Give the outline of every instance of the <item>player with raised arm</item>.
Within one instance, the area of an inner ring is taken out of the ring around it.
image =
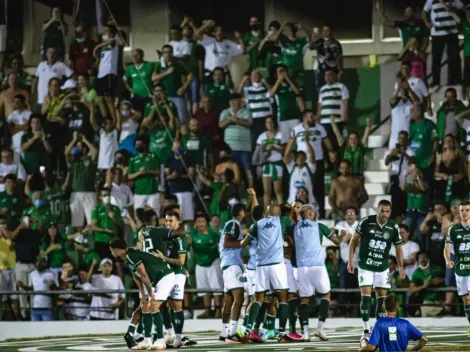
[[[255,239],[258,241],[256,255],[257,259],[256,268],[256,299],[250,309],[249,317],[245,334],[251,341],[259,343],[264,342],[257,333],[252,330],[253,325],[264,302],[266,291],[275,291],[279,302],[279,334],[278,338],[280,342],[288,340],[300,340],[290,334],[285,334],[285,329],[289,314],[289,307],[287,301],[288,290],[287,273],[284,258],[284,240],[280,218],[281,213],[281,209],[279,205],[270,205],[268,208],[268,217],[257,222],[255,227],[250,232],[243,241],[239,242],[239,246],[246,247]]]
[[[459,208],[461,219],[460,223],[458,223],[450,227],[447,234],[444,255],[447,268],[451,269],[454,268],[455,272],[457,291],[458,295],[462,298],[465,314],[469,322],[470,322],[470,246],[470,202],[465,201],[460,204]],[[455,264],[451,259],[451,251],[453,245],[455,256]],[[468,336],[470,339],[470,328],[468,328]]]
[[[299,314],[303,332],[303,337],[304,341],[310,341],[308,324],[309,316],[309,301],[314,294],[321,296],[319,311],[319,318],[317,328],[313,335],[323,341],[329,341],[324,331],[324,326],[329,310],[331,285],[325,265],[324,250],[322,246],[323,237],[327,237],[338,246],[341,242],[341,238],[334,235],[328,227],[315,221],[315,214],[312,205],[303,205],[300,209],[300,215],[302,220],[297,223],[294,230],[294,238],[298,271],[298,281],[300,300]]]
[[[148,308],[151,314],[143,314],[144,318],[144,333],[145,339],[137,345],[132,347],[133,350],[162,350],[166,349],[166,345],[163,335],[163,319],[159,309],[162,303],[166,301],[175,284],[175,275],[169,264],[162,259],[149,253],[133,248],[128,248],[126,242],[122,239],[114,239],[110,244],[110,249],[113,256],[126,262],[133,275],[134,280],[138,288],[142,298],[142,305]],[[152,325],[155,325],[156,334],[156,338],[153,344],[151,336],[152,332]],[[148,295],[151,299],[146,299]]]
[[[225,297],[222,315],[222,328],[221,335],[219,339],[228,343],[242,343],[241,339],[236,333],[241,310],[243,305],[244,297],[244,283],[242,282],[243,270],[243,263],[242,250],[239,244],[243,238],[242,229],[242,224],[247,214],[244,204],[235,204],[232,208],[232,219],[226,223],[219,244],[221,263],[221,267],[223,275]]]
[[[354,252],[359,245],[358,277],[361,294],[361,301],[360,306],[361,316],[363,321],[364,333],[360,341],[361,347],[367,345],[370,334],[370,327],[369,322],[371,301],[372,287],[376,292],[377,309],[376,310],[377,318],[385,316],[383,307],[384,301],[391,286],[388,265],[389,254],[392,243],[396,246],[396,257],[398,264],[400,276],[403,280],[406,276],[403,266],[403,254],[401,246],[402,242],[399,230],[399,226],[392,220],[390,220],[392,205],[388,200],[381,200],[378,205],[377,215],[369,216],[361,219],[351,240],[349,250],[349,257],[348,270],[352,275],[354,272]]]

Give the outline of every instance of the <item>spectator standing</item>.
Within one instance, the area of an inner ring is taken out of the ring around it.
[[[103,12],[104,9],[102,0],[73,0],[72,19],[73,25],[82,24],[88,28],[90,36],[96,41],[98,37],[98,33],[103,33],[103,25],[105,16]]]
[[[54,48],[48,48],[46,52],[47,60],[43,61],[38,65],[32,87],[32,95],[34,95],[37,89],[37,104],[42,105],[46,96],[48,95],[48,89],[49,81],[53,78],[58,78],[59,80],[63,80],[72,76],[73,72],[71,69],[61,62],[57,60],[57,50]]]
[[[131,96],[132,107],[143,114],[146,104],[150,102],[151,89],[152,85],[152,75],[155,68],[153,64],[144,60],[144,53],[142,49],[135,49],[133,53],[133,64],[128,67],[124,76],[124,83]],[[132,84],[128,84],[130,80]]]
[[[442,233],[442,225],[444,217],[448,211],[446,204],[442,201],[436,201],[434,204],[433,211],[428,213],[420,227],[420,231],[422,235],[421,240],[421,248],[428,254],[429,258],[433,258],[433,264],[445,267],[445,260],[442,254],[445,246],[445,234]]]
[[[2,215],[6,217],[10,225],[16,223],[17,217],[18,219],[24,209],[24,198],[16,192],[16,175],[7,175],[5,178],[5,191],[0,193],[0,211]],[[0,217],[0,221],[2,220]]]
[[[5,189],[5,177],[8,175],[15,175],[17,182],[22,183],[26,182],[27,175],[25,169],[21,163],[15,163],[13,155],[14,155],[12,150],[8,148],[3,148],[1,151],[0,176],[0,192],[3,192]]]
[[[91,217],[91,230],[93,231],[94,239],[94,251],[102,258],[108,258],[110,254],[109,244],[112,240],[120,235],[123,222],[121,215],[121,211],[119,207],[111,204],[111,193],[110,188],[104,187],[100,191],[99,200],[100,200],[96,207],[92,212]]]
[[[283,143],[286,143],[289,139],[292,129],[301,122],[300,119],[302,115],[301,109],[304,110],[303,104],[299,104],[298,96],[300,96],[300,92],[298,88],[291,80],[287,73],[287,67],[281,64],[275,67],[275,82],[268,94],[275,99],[277,108],[277,117],[280,131],[283,137]]]
[[[51,10],[51,15],[50,19],[43,22],[42,29],[44,33],[44,39],[42,47],[43,51],[43,60],[46,60],[46,53],[49,48],[53,48],[57,50],[57,57],[59,61],[64,61],[65,55],[65,38],[68,33],[68,24],[65,22],[63,14],[59,7],[52,7]]]
[[[253,188],[253,177],[251,173],[251,132],[250,128],[252,124],[252,118],[250,112],[247,108],[242,107],[241,95],[235,93],[230,96],[230,108],[226,109],[221,113],[219,121],[219,127],[224,130],[224,142],[230,147],[233,160],[241,167],[245,170],[246,177],[248,182],[248,188]]]
[[[123,293],[104,294],[99,294],[93,295],[90,310],[90,320],[118,320],[118,308],[125,302],[125,294]],[[112,274],[113,266],[112,260],[108,258],[104,258],[100,264],[101,274],[96,274],[92,276],[91,281],[92,288],[95,290],[124,290],[124,286],[120,277]]]
[[[185,23],[190,20],[186,16],[182,25],[172,25],[169,32],[170,42],[167,43],[173,48],[174,57],[181,59],[191,55],[193,48],[193,43],[187,40],[183,40],[182,28]]]
[[[142,118],[141,112],[133,109],[133,105],[127,101],[122,101],[120,109],[117,109],[117,114],[116,129],[120,131],[119,138],[119,150],[125,150],[131,154],[131,155],[135,155],[136,153],[134,146],[137,135],[138,128]]]
[[[419,244],[413,241],[409,240],[410,232],[408,226],[404,224],[399,225],[400,230],[400,234],[403,241],[402,245],[403,257],[403,263],[405,272],[409,280],[411,280],[415,271],[418,267],[418,253],[420,252],[420,248]],[[390,253],[390,255],[396,257],[396,253],[395,246],[392,246]]]
[[[457,91],[453,88],[448,88],[445,93],[445,99],[437,113],[437,121],[436,125],[440,144],[442,146],[445,136],[449,135],[449,134],[457,138],[458,142],[463,146],[465,146],[466,138],[466,132],[459,127],[456,116],[468,109],[462,101],[457,99]]]
[[[93,54],[94,49],[98,43],[93,40],[94,39],[90,39],[83,24],[80,23],[75,26],[75,41],[70,45],[69,54],[70,65],[76,76],[83,74],[88,75],[92,75],[94,66],[96,62],[96,59]]]
[[[394,89],[402,87],[406,89],[411,89],[415,94],[420,103],[424,103],[426,107],[426,111],[430,117],[432,116],[431,97],[425,81],[419,78],[411,76],[412,64],[408,61],[406,61],[401,64],[400,72],[397,74],[398,80],[395,84]],[[404,82],[404,81],[408,82],[408,87]],[[415,101],[414,96],[411,100]],[[401,79],[401,84],[399,83]]]
[[[30,108],[30,99],[31,101],[30,95],[27,90],[20,86],[18,78],[15,73],[11,72],[6,76],[8,87],[0,93],[0,107],[3,107],[5,117],[7,117],[16,109],[15,102],[15,98],[18,94],[24,96],[27,107]]]
[[[325,126],[328,136],[334,136],[330,121],[330,117],[335,116],[335,121],[341,133],[345,125],[349,119],[349,91],[345,85],[338,81],[338,72],[334,69],[327,69],[325,73],[325,85],[320,88],[319,95],[319,99],[317,107],[317,117],[316,115],[317,122]]]
[[[88,80],[89,76],[85,74],[80,74],[78,75],[77,76],[77,89],[80,99],[81,102],[88,104],[93,104],[98,105],[99,103],[98,99],[98,95],[95,89],[91,88],[90,87]]]
[[[102,172],[112,167],[114,163],[114,156],[118,149],[118,136],[119,132],[116,128],[116,121],[111,118],[104,118],[102,128],[97,124],[94,118],[94,111],[89,117],[93,117],[93,120],[90,119],[93,128],[99,135],[98,161],[97,168]]]
[[[186,97],[185,99],[185,94],[192,80],[193,74],[182,64],[174,58],[172,45],[163,45],[162,51],[163,55],[161,62],[157,63],[154,73],[152,77],[152,81],[161,83],[169,100],[173,102],[176,106],[179,119],[184,124],[188,123],[189,118]]]
[[[140,136],[136,138],[135,147],[138,154],[131,159],[129,163],[128,174],[129,181],[134,181],[134,208],[142,208],[147,205],[151,207],[158,215],[160,211],[160,196],[158,192],[158,176],[160,176],[160,162],[158,158],[155,154],[148,151],[148,145],[146,139]]]
[[[185,130],[186,134],[182,132],[182,144],[184,151],[185,156],[192,161],[192,165],[199,165],[205,167],[212,172],[214,169],[214,157],[212,153],[212,147],[208,135],[200,130],[198,120],[193,118],[189,121],[188,132],[182,125],[182,130]]]
[[[23,161],[26,171],[31,174],[38,172],[41,166],[49,167],[50,163],[50,155],[52,152],[52,147],[49,142],[50,136],[45,133],[42,123],[42,116],[34,113],[30,118],[28,131],[21,137],[21,145],[23,153]]]
[[[211,97],[214,108],[220,111],[229,108],[230,102],[231,89],[230,88],[231,84],[231,80],[229,71],[221,67],[217,67],[213,70],[212,77],[212,83],[206,84],[204,86],[204,94]]]
[[[10,58],[11,73],[13,73],[16,75],[18,84],[20,88],[24,89],[29,92],[31,92],[32,77],[24,68],[24,63],[23,58],[21,54],[17,54],[15,55],[11,55]],[[5,77],[4,85],[8,83],[8,76]],[[0,61],[1,59],[1,52],[0,54]]]
[[[57,224],[53,222],[47,225],[47,233],[42,244],[40,248],[40,256],[44,256],[48,258],[49,268],[54,274],[56,277],[62,269],[62,264],[66,257],[64,242],[64,238],[58,231]]]
[[[201,99],[201,106],[192,117],[198,121],[199,129],[207,134],[211,139],[211,144],[214,149],[219,150],[221,149],[221,145],[223,142],[221,135],[221,131],[218,125],[219,117],[221,112],[213,107],[212,100],[211,96],[204,95]]]
[[[28,283],[24,284],[22,281],[18,281],[18,286],[29,291],[48,291],[58,287],[59,286],[57,277],[48,267],[48,259],[44,256],[38,256],[36,264],[36,270],[35,270],[29,274]],[[31,321],[51,321],[55,320],[53,302],[51,295],[34,294],[32,300],[32,304]]]
[[[27,130],[29,126],[29,122],[32,112],[27,109],[26,101],[24,95],[19,94],[15,96],[15,110],[11,114],[7,116],[7,121],[9,125],[12,136],[12,140],[11,147],[15,153],[14,160],[19,163],[22,155],[21,140],[22,137]]]
[[[456,21],[449,13],[463,8],[464,6],[460,0],[452,0],[447,2],[441,1],[426,0],[422,13],[423,19],[427,27],[431,29],[432,44],[432,71],[433,81],[431,85],[431,89],[436,89],[440,88],[441,82],[440,78],[441,72],[441,64],[444,48],[447,48],[448,66],[448,85],[458,85],[461,81],[461,64],[459,51],[458,30]]]
[[[283,138],[281,132],[279,131],[277,121],[271,117],[267,117],[265,120],[266,126],[266,131],[260,134],[257,140],[256,148],[262,149],[263,153],[267,153],[269,155],[262,167],[262,178],[264,194],[263,197],[265,209],[271,204],[272,189],[274,185],[274,191],[276,198],[278,204],[283,204],[284,197],[283,196],[283,164],[282,159],[285,146],[282,142]]]
[[[272,115],[271,99],[269,93],[269,87],[264,80],[259,70],[253,70],[250,75],[250,83],[246,85],[243,84],[248,81],[248,76],[241,82],[239,92],[243,94],[246,105],[250,111],[253,119],[253,123],[251,128],[252,132],[252,143],[255,145],[260,134],[266,131],[266,119]]]
[[[341,44],[337,39],[333,37],[333,28],[329,25],[324,25],[322,28],[321,38],[314,38],[310,45],[310,50],[317,50],[317,79],[316,84],[319,91],[325,83],[325,72],[332,69],[337,71],[339,80],[341,80],[343,75],[343,53]]]
[[[86,220],[87,224],[91,224],[91,215],[92,211],[96,206],[95,177],[96,177],[98,151],[85,137],[77,132],[73,133],[73,140],[67,146],[65,150],[65,155],[68,160],[71,186],[70,206],[71,216],[71,227],[80,227],[84,225],[84,217]]]
[[[248,72],[252,72],[254,70],[258,68],[264,68],[264,61],[259,58],[259,46],[262,40],[265,38],[266,34],[263,28],[261,21],[256,17],[250,17],[249,23],[250,31],[243,36],[243,42],[245,49],[245,53],[248,54]]]
[[[470,93],[469,89],[470,85],[470,7],[467,5],[465,8],[465,16],[459,16],[455,11],[450,11],[450,15],[453,17],[457,24],[461,25],[463,27],[464,43],[463,41],[464,47],[464,64],[463,83],[465,90],[465,97]]]
[[[106,188],[110,188],[111,191],[110,196],[110,204],[118,207],[123,212],[127,213],[129,208],[133,207],[133,195],[132,191],[128,185],[123,182],[123,172],[121,168],[117,167],[114,167],[107,170],[107,180],[105,186]]]
[[[410,76],[418,78],[422,80],[426,80],[426,59],[427,55],[425,51],[422,51],[416,38],[410,38],[408,42],[399,55],[399,60],[405,62],[409,62],[411,65],[411,71]]]

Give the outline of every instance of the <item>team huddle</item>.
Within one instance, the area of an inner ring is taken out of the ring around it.
[[[322,242],[324,236],[339,246],[343,235],[338,235],[316,220],[315,209],[297,200],[290,206],[270,205],[267,210],[257,204],[256,195],[250,190],[251,215],[254,221],[247,233],[242,226],[248,214],[245,204],[235,204],[232,208],[232,219],[225,224],[220,240],[219,246],[224,285],[225,301],[222,314],[222,327],[219,340],[229,343],[260,343],[276,338],[279,342],[302,341],[311,341],[309,330],[309,301],[313,296],[320,297],[318,323],[313,335],[315,340],[327,341],[324,325],[328,315],[330,300],[330,283],[325,264]],[[124,240],[115,239],[110,245],[113,255],[127,262],[140,293],[141,305],[133,314],[125,339],[129,348],[133,350],[160,350],[170,347],[176,348],[197,343],[183,336],[184,317],[182,304],[186,278],[184,266],[188,242],[178,212],[170,211],[166,213],[166,227],[145,226],[140,232],[138,248],[128,248]],[[398,225],[390,219],[392,206],[389,201],[383,200],[378,203],[377,215],[362,218],[350,243],[348,272],[355,273],[353,256],[358,255],[358,278],[361,294],[360,310],[365,334],[360,339],[360,346],[367,349],[371,333],[369,322],[372,289],[375,288],[377,305],[376,311],[377,319],[385,316],[384,304],[390,285],[388,262],[391,245],[395,245],[400,276],[404,278],[402,243]],[[448,268],[455,266],[458,293],[464,301],[466,317],[470,320],[470,202],[464,202],[460,207],[461,223],[454,224],[449,230],[444,254]],[[237,327],[245,297],[245,290],[250,299],[242,326]],[[250,257],[244,274],[243,247],[248,247]],[[297,333],[296,320],[300,321],[301,334]],[[452,247],[455,253],[455,264],[450,258]],[[267,333],[260,334],[261,325]],[[279,329],[275,330],[277,316]],[[287,321],[290,328],[286,332]]]

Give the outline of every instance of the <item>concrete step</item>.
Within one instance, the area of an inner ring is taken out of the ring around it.
[[[373,158],[374,160],[378,160],[385,159],[385,157],[388,151],[388,148],[384,147],[379,147],[381,148],[374,148],[373,151]]]
[[[369,196],[376,195],[383,195],[387,194],[388,188],[388,184],[384,183],[365,183],[365,188]]]
[[[373,135],[368,137],[368,148],[380,148],[384,146],[388,141],[389,137],[385,135]]]
[[[375,212],[379,202],[384,199],[387,200],[391,201],[391,196],[389,195],[369,195],[369,199],[368,200],[362,207],[362,208],[367,209],[373,209],[373,212]],[[328,201],[328,197],[325,197],[325,209],[328,210],[332,210]]]
[[[388,171],[390,166],[385,165],[385,159],[374,159],[372,160],[366,160],[365,163],[365,169],[368,171]]]
[[[365,183],[388,183],[389,181],[389,172],[387,171],[365,171],[364,173]]]

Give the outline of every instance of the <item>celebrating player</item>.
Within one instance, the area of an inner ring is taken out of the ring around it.
[[[148,349],[155,350],[162,350],[166,349],[166,344],[163,338],[163,319],[159,309],[162,302],[166,301],[174,287],[175,283],[175,275],[169,264],[162,259],[151,254],[134,248],[128,248],[126,242],[121,239],[114,239],[110,244],[110,248],[113,256],[127,262],[141,295],[144,307],[148,306],[151,314],[143,313],[144,325],[144,333],[145,339],[137,345],[132,347],[133,350],[144,350]],[[156,331],[156,339],[153,344],[151,339],[152,327],[152,321]],[[149,300],[146,299],[148,293]]]
[[[242,204],[235,204],[232,208],[232,219],[226,223],[219,244],[221,261],[221,268],[223,272],[225,299],[222,315],[222,321],[223,325],[220,340],[230,343],[242,343],[241,339],[236,334],[238,322],[244,299],[244,285],[241,279],[243,274],[243,265],[242,250],[239,244],[243,238],[241,224],[247,215],[245,206]]]
[[[444,255],[447,268],[451,269],[454,268],[458,295],[462,298],[465,314],[469,322],[470,322],[470,246],[470,202],[466,201],[461,203],[459,208],[461,219],[460,223],[455,224],[449,228],[446,239],[446,244],[444,250]],[[455,264],[451,259],[451,251],[453,245],[455,256]],[[470,337],[470,327],[468,330],[468,337]]]
[[[341,238],[334,235],[327,226],[314,221],[315,215],[312,205],[303,205],[300,210],[301,221],[296,224],[294,231],[294,236],[298,273],[298,280],[299,292],[301,301],[299,311],[300,318],[303,331],[303,339],[309,342],[309,329],[308,325],[309,313],[309,301],[316,291],[321,297],[319,312],[319,319],[317,328],[314,333],[314,336],[320,338],[323,342],[328,340],[323,328],[328,315],[330,300],[330,282],[325,265],[324,252],[322,245],[323,235],[338,245],[341,243]]]
[[[383,303],[391,286],[389,275],[388,262],[391,245],[394,244],[396,248],[396,256],[399,268],[400,277],[404,279],[406,275],[403,266],[403,254],[401,246],[402,241],[399,230],[399,226],[392,220],[390,220],[392,205],[388,200],[381,200],[378,205],[377,215],[374,215],[363,218],[358,225],[350,243],[349,252],[349,257],[348,270],[352,275],[354,272],[354,254],[360,240],[358,268],[358,276],[361,295],[360,309],[364,328],[364,333],[361,339],[361,347],[367,345],[370,334],[370,327],[369,322],[372,288],[376,289],[377,303],[377,318],[384,317]]]

